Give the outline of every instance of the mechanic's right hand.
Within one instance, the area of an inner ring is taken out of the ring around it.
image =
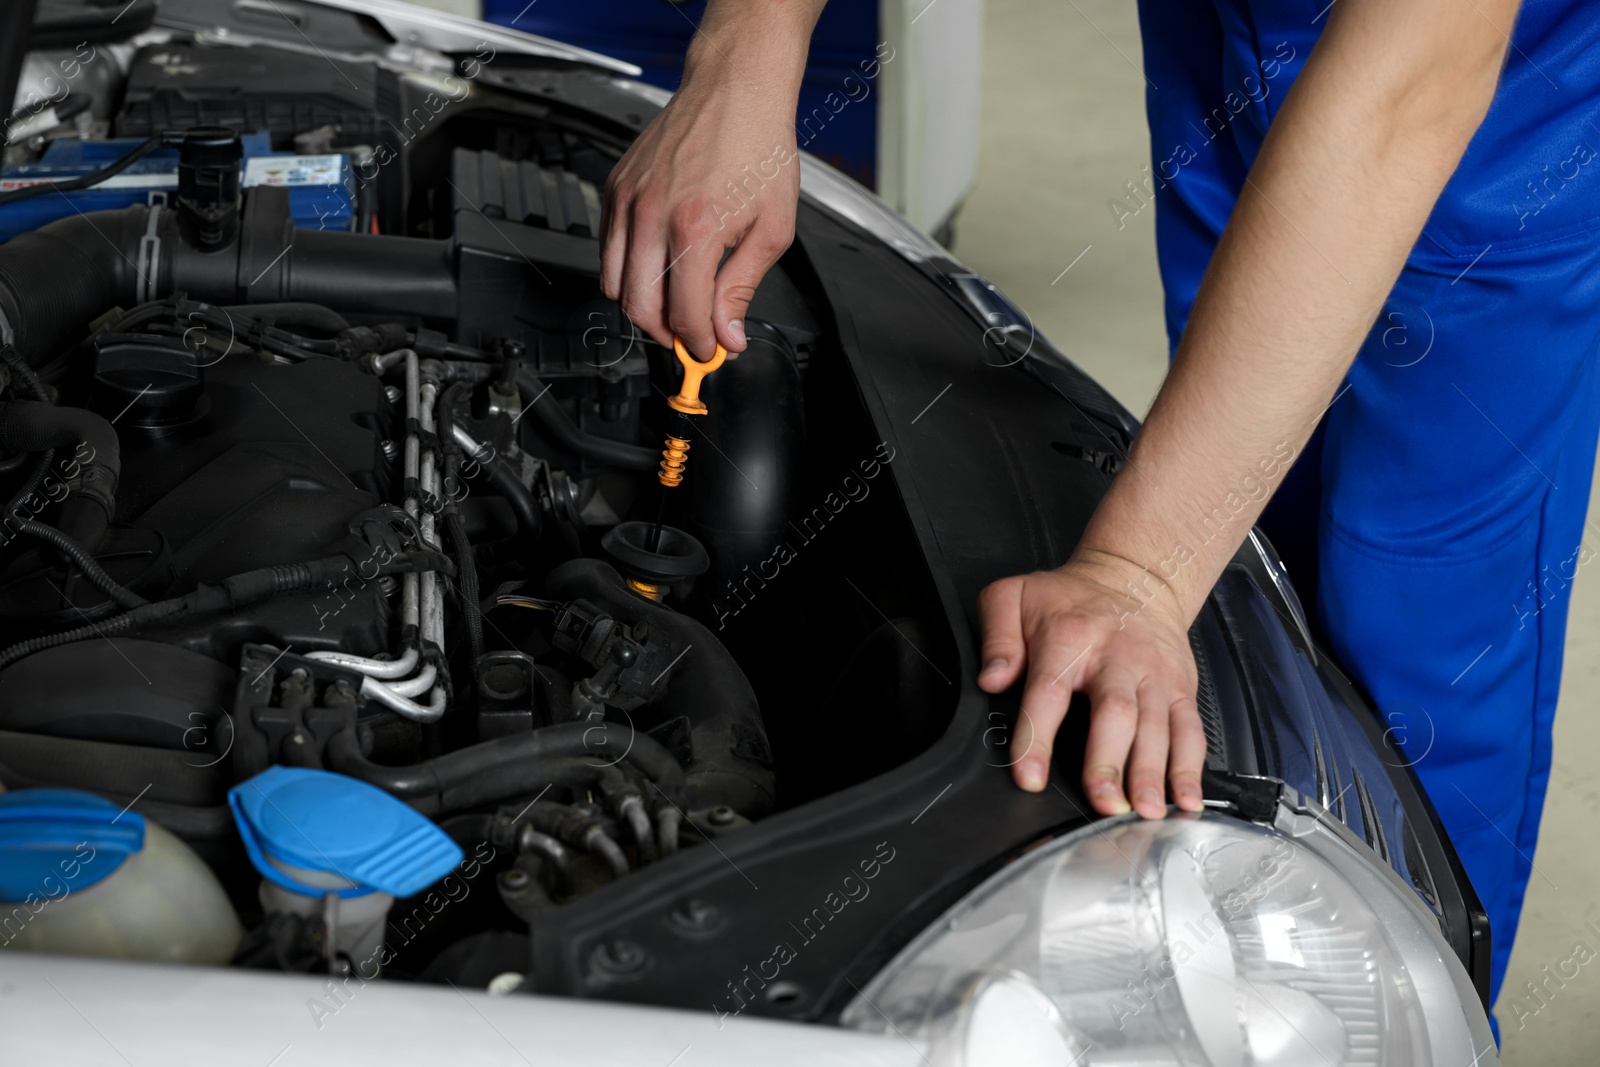
[[[1011,747],[1013,775],[1019,787],[1037,792],[1047,784],[1054,739],[1075,691],[1085,691],[1090,701],[1090,723],[1081,783],[1092,806],[1103,815],[1124,814],[1131,806],[1146,818],[1161,818],[1166,812],[1166,784],[1170,778],[1173,801],[1187,812],[1202,809],[1200,778],[1207,747],[1195,700],[1197,675],[1185,621],[1174,594],[1151,573],[1126,560],[1105,553],[1081,551],[1060,569],[1004,579],[985,588],[978,599],[984,634],[980,687],[991,693],[1003,692],[1027,670],[1021,713]]]
[[[683,87],[647,127],[611,173],[605,192],[601,287],[607,298],[618,300],[629,319],[669,350],[675,333],[700,360],[709,360],[720,342],[732,358],[746,347],[743,317],[760,280],[793,241],[799,186],[799,167],[793,122],[793,103],[781,89],[760,85],[737,69],[723,68],[687,76]],[[725,249],[734,249],[718,270]]]

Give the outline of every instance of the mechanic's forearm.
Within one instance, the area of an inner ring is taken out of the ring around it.
[[[782,99],[797,97],[804,71],[810,39],[826,0],[710,0],[686,55],[684,82],[685,87],[711,74],[713,81],[732,82],[746,91]]]
[[[1484,19],[1435,0],[1344,0],[1276,117],[1203,282],[1174,362],[1126,465],[1095,515],[1073,559],[1123,569],[1123,559],[1146,569],[1129,592],[1140,602],[1171,596],[1190,622],[1327,407],[1387,296],[1438,197],[1492,99],[1504,44],[1490,18],[1509,28],[1516,6],[1508,0],[1483,4]]]

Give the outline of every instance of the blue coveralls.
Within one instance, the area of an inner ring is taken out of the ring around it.
[[[1396,727],[1491,917],[1493,997],[1498,997],[1530,872],[1551,762],[1551,738],[1573,575],[1600,553],[1600,531],[1585,522],[1600,416],[1600,25],[1594,6],[1569,0],[1525,0],[1493,105],[1436,208],[1323,424],[1263,520],[1303,591],[1314,591],[1316,617],[1334,653]],[[1140,0],[1158,246],[1169,335],[1176,346],[1203,273],[1270,122],[1325,25],[1327,0]],[[1463,3],[1461,19],[1481,17]]]

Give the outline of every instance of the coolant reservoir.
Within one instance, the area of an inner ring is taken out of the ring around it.
[[[0,947],[87,956],[218,965],[229,962],[243,933],[233,907],[212,872],[185,843],[155,823],[94,794],[68,789],[26,789],[0,794]]]
[[[433,822],[382,790],[347,776],[314,769],[274,766],[230,790],[229,798],[248,856],[264,878],[259,895],[265,911],[321,918],[335,954],[346,957],[363,979],[376,976],[386,958],[383,942],[388,908],[395,898],[413,895],[449,873],[464,858],[459,847]]]

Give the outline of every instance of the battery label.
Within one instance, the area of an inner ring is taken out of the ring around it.
[[[270,186],[338,186],[342,179],[341,168],[346,158],[341,155],[319,155],[315,156],[267,156],[250,158],[245,162],[244,183],[245,187]]]

